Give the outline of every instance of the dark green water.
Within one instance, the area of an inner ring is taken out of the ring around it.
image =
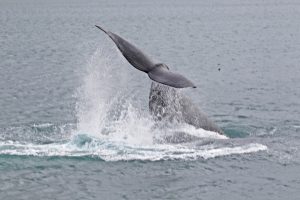
[[[198,1],[66,1],[0,1],[0,199],[165,199],[298,199],[300,194],[300,154],[299,149],[300,135],[300,55],[300,5],[298,1]],[[151,81],[146,76],[129,65],[109,39],[95,28],[96,23],[125,37],[157,59],[168,64],[172,70],[182,73],[196,83],[198,89],[188,89],[181,91],[188,96],[224,130],[228,138],[183,124],[158,128],[148,112],[148,98]],[[165,135],[176,131],[184,131],[200,139],[192,142],[179,144],[156,143]]]

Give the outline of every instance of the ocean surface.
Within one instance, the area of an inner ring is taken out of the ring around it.
[[[43,0],[0,0],[0,200],[95,199],[194,199],[213,200],[217,199],[300,200],[300,2],[296,0],[232,0],[220,1],[190,0],[186,1],[172,0],[159,1],[133,0],[123,1]],[[181,73],[194,82],[198,88],[180,90],[223,129],[227,136],[195,128],[186,124],[157,124],[149,114],[148,101],[151,82],[147,75],[133,68],[124,58],[111,40],[93,25],[97,24],[122,36],[159,61],[167,64],[171,70]],[[172,143],[165,140],[166,136],[179,131],[197,137],[195,141]]]

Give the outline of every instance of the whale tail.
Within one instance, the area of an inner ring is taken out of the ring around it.
[[[149,78],[159,83],[173,87],[178,88],[182,88],[191,87],[196,88],[196,86],[189,80],[183,76],[177,73],[169,71],[168,66],[162,63],[155,64],[150,58],[135,46],[116,34],[106,30],[99,26],[95,25],[98,28],[110,37],[128,62],[137,69],[144,72],[148,74]]]
[[[107,34],[107,31],[101,27],[97,25],[94,25],[105,33]]]
[[[172,72],[168,70],[168,67],[164,64],[157,64],[152,70],[148,72],[148,74],[149,78],[157,82],[170,86],[177,88],[184,88],[189,87],[196,88],[196,86],[189,80],[183,76],[177,73]]]

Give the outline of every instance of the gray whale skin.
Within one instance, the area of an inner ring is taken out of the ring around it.
[[[135,46],[116,34],[105,30],[101,27],[96,25],[97,29],[98,28],[108,35],[113,41],[126,59],[133,67],[148,74],[149,78],[153,80],[151,87],[149,98],[149,110],[156,120],[165,120],[173,122],[186,123],[198,128],[219,133],[224,134],[220,128],[204,114],[200,110],[194,103],[177,88],[196,87],[192,82],[180,74],[169,71],[169,67],[165,64],[161,63],[154,63],[154,61]]]

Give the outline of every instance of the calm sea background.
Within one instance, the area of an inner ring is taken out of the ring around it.
[[[185,1],[173,0],[155,1],[137,0],[122,1],[44,0],[0,0],[0,200],[32,199],[229,199],[296,200],[300,198],[300,20],[300,2],[296,0],[237,0],[219,1],[191,0]],[[128,64],[110,39],[96,28],[95,23],[124,37],[158,60],[168,64],[171,69],[185,75],[197,85],[197,89],[185,89],[180,92],[188,96],[224,130],[228,138],[183,124],[171,126],[158,126],[148,114],[148,98],[151,81],[148,77]],[[200,138],[196,141],[179,144],[164,143],[163,137],[175,131],[182,131]]]

